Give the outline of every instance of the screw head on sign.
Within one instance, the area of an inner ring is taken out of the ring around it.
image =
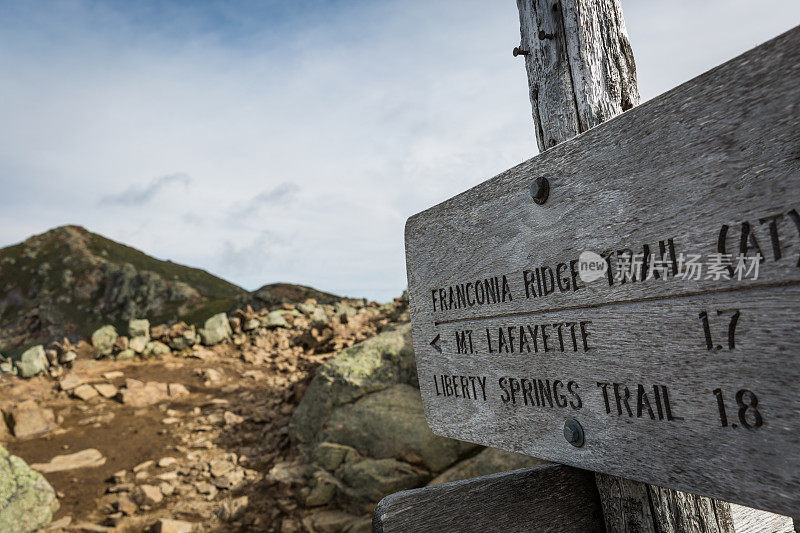
[[[530,192],[532,198],[536,204],[541,205],[545,203],[548,199],[550,190],[549,181],[544,177],[538,177],[532,185],[531,183]]]
[[[583,447],[585,440],[583,429],[579,422],[575,418],[570,418],[565,423],[563,432],[566,440],[575,447]]]

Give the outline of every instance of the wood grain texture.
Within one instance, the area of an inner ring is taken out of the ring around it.
[[[385,497],[375,509],[373,516],[373,533],[406,533],[440,531],[485,532],[489,531],[518,532],[590,533],[604,531],[601,509],[592,473],[560,465],[545,465],[418,489],[404,491]]]
[[[577,0],[517,0],[520,15],[521,47],[531,53],[525,57],[533,115],[539,148],[542,151],[585,131],[638,104],[639,98],[633,54],[628,40],[619,0],[596,0],[588,2]]]
[[[796,516],[800,515],[800,460],[797,343],[800,332],[800,237],[792,211],[800,207],[800,33],[797,28],[657,98],[615,118],[407,221],[406,248],[414,342],[426,417],[435,433],[624,477]],[[585,250],[655,249],[660,241],[673,238],[678,252],[710,255],[718,250],[721,227],[729,227],[723,241],[727,250],[737,251],[747,221],[765,257],[758,281],[654,279],[610,286],[600,282],[543,297],[525,298],[522,270],[570,262]],[[472,354],[456,353],[455,331],[472,330],[483,335],[484,329],[591,321],[591,349],[532,353],[489,353],[485,342]],[[501,377],[575,381],[586,395],[580,410],[526,407],[502,402]],[[619,415],[613,398],[609,413],[597,382],[616,383],[635,391],[638,384],[667,386],[679,419],[669,421]],[[494,304],[433,311],[431,291],[493,276],[507,276],[513,299]],[[486,376],[488,399],[480,402],[437,395],[436,376]],[[757,431],[737,427],[735,392],[747,389],[757,395],[764,422]],[[725,311],[740,310],[735,349],[707,350],[699,313],[707,311],[714,339],[726,339]],[[561,433],[565,418],[575,416],[586,430],[586,445],[578,450],[567,443]],[[550,199],[542,207],[532,203],[527,188],[539,176],[550,177]],[[730,411],[728,426],[722,428],[713,390],[720,389]],[[773,247],[769,219],[776,215],[779,246]],[[429,343],[439,334],[441,354]]]

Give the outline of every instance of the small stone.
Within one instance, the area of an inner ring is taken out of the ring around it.
[[[21,377],[25,378],[29,378],[44,372],[49,365],[43,346],[38,345],[28,349],[21,355],[20,360],[16,362],[16,366]]]
[[[110,381],[119,378],[123,378],[125,374],[121,371],[109,371],[102,374],[105,379]]]
[[[174,493],[175,489],[173,486],[168,483],[164,482],[163,482],[159,484],[159,490],[161,491],[163,495],[168,496],[172,495]]]
[[[171,353],[170,348],[165,344],[159,341],[149,341],[146,345],[142,353],[143,356],[148,357],[159,357]]]
[[[149,337],[143,336],[137,336],[130,339],[129,344],[129,349],[133,350],[136,353],[142,353],[146,346],[149,341]]]
[[[211,346],[219,343],[228,338],[233,334],[227,317],[225,313],[219,313],[206,320],[204,327],[201,331],[202,343],[207,346]]]
[[[59,363],[64,364],[69,363],[77,359],[77,353],[73,350],[68,350],[68,351],[61,353],[58,358]]]
[[[288,327],[288,323],[284,316],[284,311],[277,310],[270,312],[267,316],[262,319],[262,325],[267,328],[272,329],[282,327]]]
[[[133,359],[136,355],[135,351],[131,349],[127,349],[120,352],[116,355],[116,360],[120,361]]]
[[[139,472],[148,469],[156,463],[152,460],[148,460],[148,461],[143,462],[135,466],[134,465],[133,471],[135,472]]]
[[[163,501],[163,495],[158,487],[144,484],[139,486],[135,492],[135,498],[139,505],[156,505]]]
[[[98,358],[109,355],[112,353],[114,345],[118,337],[116,330],[112,325],[106,325],[96,330],[91,337],[92,345],[98,353]]]
[[[173,465],[177,463],[177,459],[173,457],[164,457],[158,460],[157,466],[161,468],[165,468]]]
[[[193,527],[192,523],[178,520],[168,519],[159,519],[152,528],[153,533],[190,533]]]
[[[131,338],[139,336],[149,338],[150,334],[150,325],[149,320],[145,319],[130,319],[128,325],[128,333]]]
[[[55,416],[52,410],[48,409],[40,408],[31,400],[27,400],[9,409],[7,413],[10,424],[10,428],[16,438],[24,438],[39,435],[56,429]]]
[[[59,386],[62,391],[69,391],[74,389],[80,385],[83,384],[83,380],[79,376],[74,373],[65,374],[59,382]]]
[[[114,397],[118,392],[117,387],[112,384],[104,383],[106,384],[95,384],[94,387],[97,392],[103,397],[108,399]]]
[[[107,459],[97,450],[90,448],[76,453],[65,455],[55,456],[47,463],[40,463],[30,464],[31,468],[42,473],[51,473],[82,468],[97,467],[104,465]]]
[[[189,395],[190,391],[183,385],[179,383],[169,383],[168,386],[168,393],[171,398],[176,398]]]
[[[72,395],[82,400],[87,401],[98,396],[98,392],[93,386],[86,384],[77,387],[72,391]]]

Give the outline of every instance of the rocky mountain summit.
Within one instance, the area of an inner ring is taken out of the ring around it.
[[[181,320],[199,327],[207,317],[217,312],[229,312],[250,305],[257,310],[284,303],[301,302],[311,297],[321,304],[333,304],[340,297],[307,287],[283,283],[266,285],[251,293],[205,271],[154,258],[138,250],[90,232],[80,226],[62,226],[0,250],[0,351],[15,353],[34,343],[42,343],[65,336],[74,342],[104,323],[124,329],[130,317],[147,317],[157,323]]]

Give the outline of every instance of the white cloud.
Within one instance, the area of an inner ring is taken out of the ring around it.
[[[406,286],[403,241],[405,219],[536,154],[523,62],[510,54],[519,39],[518,16],[513,2],[391,0],[384,2],[351,2],[318,14],[319,7],[281,13],[281,23],[265,18],[234,38],[217,29],[204,30],[196,12],[182,12],[151,26],[103,4],[74,1],[53,9],[17,7],[11,23],[0,32],[0,117],[0,243],[9,244],[56,225],[76,223],[160,257],[206,269],[250,289],[272,281],[299,282],[334,292],[385,300],[399,294]],[[701,3],[623,2],[645,97],[650,97],[786,29],[799,13],[789,2],[772,2],[759,21],[752,21],[752,5],[737,0],[715,11]],[[141,183],[178,172],[191,177],[191,187],[156,185],[152,192]],[[121,198],[121,192],[142,199],[141,205],[96,204],[103,198]]]

